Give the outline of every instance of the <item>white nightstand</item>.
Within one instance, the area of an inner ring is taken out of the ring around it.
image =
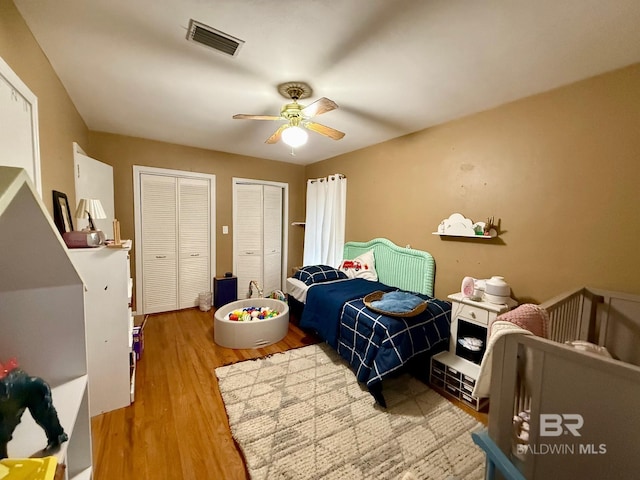
[[[452,303],[451,324],[451,333],[449,350],[433,356],[431,362],[430,381],[433,386],[462,401],[478,411],[484,408],[488,402],[487,398],[476,398],[471,394],[478,376],[480,363],[486,347],[488,326],[499,315],[515,307],[518,303],[510,298],[507,304],[500,305],[482,301],[473,301],[459,293],[447,296]],[[460,343],[457,339],[472,339],[473,344],[464,341]]]

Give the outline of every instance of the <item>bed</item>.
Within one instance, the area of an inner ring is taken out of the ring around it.
[[[640,296],[591,288],[580,288],[556,297],[540,305],[549,313],[549,339],[531,335],[508,335],[499,340],[493,348],[491,391],[491,408],[488,431],[473,434],[474,440],[488,452],[488,478],[515,467],[511,472],[497,477],[513,479],[580,478],[636,478],[640,469],[640,458],[637,454],[637,440],[640,429],[638,406],[640,389]],[[526,415],[527,421],[526,436],[518,429]],[[577,343],[578,349],[565,342]]]
[[[429,357],[448,347],[451,313],[451,303],[433,298],[435,263],[432,256],[427,252],[397,246],[387,239],[378,238],[367,242],[347,242],[344,248],[344,259],[357,261],[372,253],[375,263],[376,280],[358,277],[350,278],[311,280],[303,285],[291,278],[286,282],[290,304],[298,316],[300,328],[312,331],[331,346],[349,363],[358,381],[366,385],[378,404],[386,406],[381,384],[386,377],[408,370],[424,381],[428,376]],[[387,292],[396,291],[409,292],[423,299],[427,308],[416,316],[404,318],[393,315],[385,315],[372,310],[365,305],[364,298],[369,294],[376,291]],[[327,272],[315,273],[321,276]]]

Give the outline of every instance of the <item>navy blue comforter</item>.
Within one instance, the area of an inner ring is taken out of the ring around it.
[[[451,303],[422,295],[419,295],[427,301],[427,309],[417,316],[405,318],[387,316],[368,310],[361,298],[347,302],[343,309],[340,322],[339,340],[337,350],[341,357],[348,361],[358,380],[371,388],[419,354],[446,349],[450,337]],[[424,378],[428,377],[429,365],[424,365],[425,373]]]
[[[451,304],[425,295],[419,295],[428,301],[427,309],[417,316],[408,318],[392,317],[376,313],[365,307],[363,299],[366,295],[375,291],[393,291],[398,289],[378,282],[361,279],[353,279],[313,285],[307,292],[307,298],[300,322],[300,327],[314,330],[348,362],[360,382],[365,383],[370,389],[405,364],[415,356],[432,350],[439,351],[449,342],[451,315]]]
[[[300,322],[301,327],[313,330],[333,348],[337,350],[337,340],[341,310],[347,301],[359,298],[364,298],[367,294],[377,291],[390,291],[395,289],[376,281],[372,281],[359,278],[315,284],[310,287],[307,293],[305,305]]]

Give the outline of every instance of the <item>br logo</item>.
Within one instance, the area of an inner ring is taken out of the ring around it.
[[[579,429],[583,427],[584,421],[582,415],[578,414],[540,414],[540,436],[556,437],[569,433],[577,437],[581,436]]]

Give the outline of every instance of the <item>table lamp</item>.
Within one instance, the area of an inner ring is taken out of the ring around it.
[[[106,219],[107,217],[105,212],[99,199],[86,199],[84,198],[79,201],[75,214],[76,218],[82,219],[83,218],[88,218],[89,225],[83,230],[94,231],[98,233],[101,240],[101,244],[104,244],[105,236],[103,232],[96,228],[94,223],[94,219]]]

